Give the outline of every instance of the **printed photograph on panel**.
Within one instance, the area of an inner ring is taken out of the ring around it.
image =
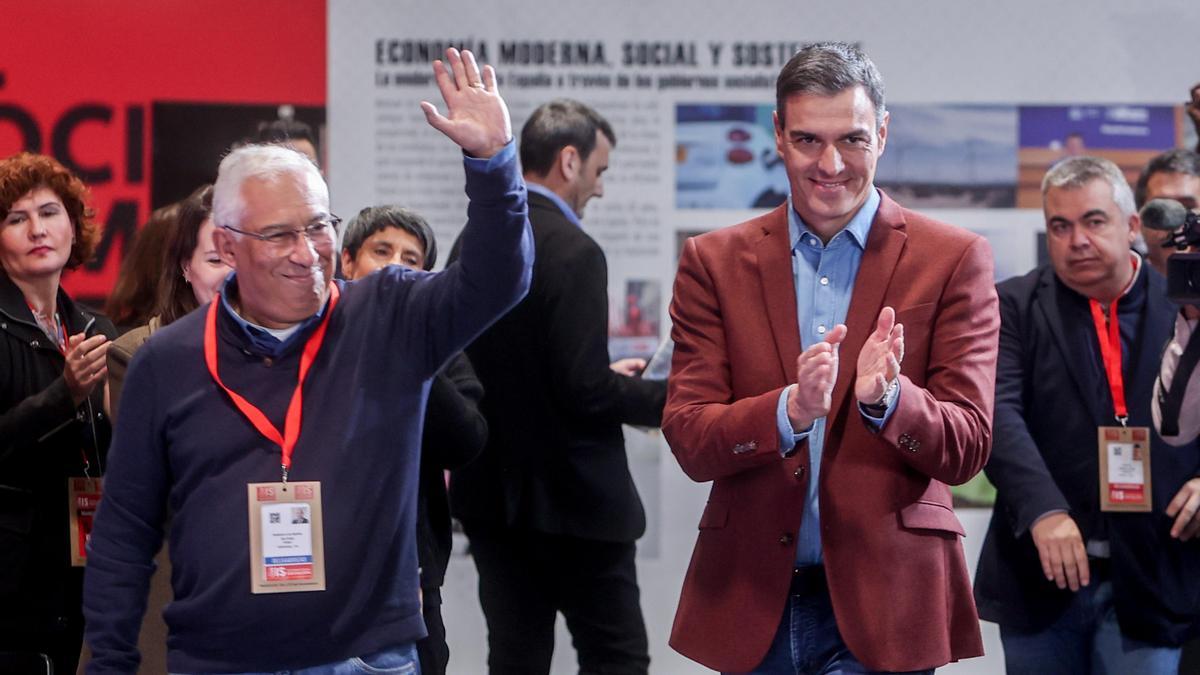
[[[609,348],[611,360],[632,357],[649,359],[659,347],[661,291],[661,285],[658,280],[640,279],[625,279],[622,295],[610,299]]]
[[[887,106],[891,113],[885,150],[878,163],[875,183],[900,204],[913,209],[942,208],[1012,208],[1016,201],[1017,165],[1017,108],[1013,106],[987,105],[901,105]]]
[[[732,209],[773,208],[784,202],[788,193],[788,182],[784,167],[776,151],[771,104],[757,105],[681,104],[676,106],[675,142],[676,146],[676,209]]]
[[[1179,116],[1175,107],[1138,105],[1074,105],[1070,106],[1021,106],[1019,110],[1019,180],[1017,202],[1019,208],[1041,209],[1041,181],[1047,170],[1060,160],[1073,156],[1088,155],[1107,158],[1119,166],[1131,184],[1135,183],[1140,171],[1151,158],[1163,151],[1177,146]]]

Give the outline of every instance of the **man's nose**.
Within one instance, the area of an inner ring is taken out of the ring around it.
[[[840,153],[835,144],[829,144],[823,148],[818,159],[818,168],[822,174],[831,176],[839,174],[844,168],[844,163]]]
[[[1087,248],[1090,244],[1090,240],[1087,236],[1085,228],[1077,224],[1071,227],[1070,242],[1071,248]]]
[[[319,256],[313,241],[307,236],[303,234],[299,234],[296,241],[289,254],[289,260],[295,263],[306,267],[310,267],[315,264]]]

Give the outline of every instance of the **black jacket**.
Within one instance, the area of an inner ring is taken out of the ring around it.
[[[110,437],[110,427],[102,408],[103,386],[97,386],[88,400],[76,407],[64,380],[64,357],[37,324],[19,288],[0,271],[0,632],[41,635],[62,626],[68,618],[80,616],[82,569],[70,567],[67,483],[68,476],[83,476],[85,452],[92,477],[101,473]],[[60,287],[57,302],[71,335],[81,332],[94,315],[73,302]],[[115,330],[109,320],[98,316],[89,334],[101,333],[115,338]]]
[[[488,443],[479,459],[452,474],[450,494],[452,513],[465,522],[508,525],[602,541],[633,542],[645,531],[645,514],[628,467],[621,423],[649,426],[660,425],[666,390],[665,381],[647,381],[617,374],[609,368],[607,273],[606,259],[598,244],[543,195],[529,193],[529,217],[534,233],[535,258],[531,291],[523,301],[466,349],[487,393],[481,406],[489,426]]]
[[[1097,427],[1114,425],[1111,395],[1101,369],[1098,343],[1086,299],[1063,285],[1048,266],[999,284],[1001,323],[993,449],[985,470],[999,492],[979,562],[975,590],[980,617],[1022,630],[1040,630],[1059,617],[1073,594],[1046,581],[1028,528],[1040,516],[1056,508],[1068,511],[1086,539],[1108,539],[1111,550],[1111,578],[1117,615],[1123,634],[1155,644],[1179,645],[1194,632],[1200,613],[1200,541],[1181,542],[1168,536],[1173,522],[1164,509],[1186,481],[1200,473],[1200,444],[1169,447],[1151,430],[1151,485],[1154,509],[1149,513],[1102,513],[1099,506]],[[1166,299],[1165,281],[1145,264],[1134,285],[1117,306],[1126,350],[1122,362],[1130,426],[1150,426],[1150,403],[1161,351],[1172,333],[1176,307]]]
[[[478,407],[484,391],[466,355],[459,352],[432,380],[426,413],[421,449],[417,527],[417,539],[422,588],[439,588],[443,582],[452,546],[451,523],[444,471],[459,468],[474,459],[483,448],[487,435],[487,423]]]

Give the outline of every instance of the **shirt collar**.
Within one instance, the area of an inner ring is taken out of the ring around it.
[[[527,181],[526,185],[529,192],[538,194],[552,201],[562,212],[567,219],[575,225],[582,228],[582,224],[578,216],[570,206],[558,195],[544,186],[536,183]]]
[[[848,235],[861,249],[865,248],[871,225],[877,213],[881,203],[881,198],[877,189],[872,185],[866,200],[843,229]],[[814,235],[793,207],[791,194],[788,199],[789,233],[791,247],[794,251],[802,235],[806,233]]]
[[[239,315],[229,302],[229,297],[238,291],[235,271],[229,274],[222,287],[220,294],[222,308],[227,315],[232,318],[241,333],[255,350],[276,359],[300,336],[306,333],[309,327],[321,319],[328,303],[323,304],[315,314],[302,321],[297,327],[284,341],[264,329],[249,322]]]

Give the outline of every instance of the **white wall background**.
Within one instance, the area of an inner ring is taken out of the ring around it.
[[[607,2],[515,0],[446,3],[420,0],[329,0],[329,172],[335,212],[351,215],[364,206],[387,201],[418,205],[432,219],[446,249],[466,216],[458,154],[449,143],[422,125],[417,99],[439,100],[433,88],[386,89],[375,86],[377,39],[487,41],[492,47],[501,40],[602,40],[611,45],[608,60],[619,61],[619,44],[625,40],[800,42],[837,39],[861,42],[885,77],[889,103],[973,103],[1028,104],[1114,103],[1173,104],[1184,101],[1189,87],[1200,79],[1200,1],[1178,0],[1036,2],[1032,0],[914,0],[888,3],[857,0],[834,2],[748,0],[703,4],[686,0],[614,0]],[[531,107],[556,95],[571,95],[598,107],[623,110],[612,118],[619,138],[641,137],[637,142],[620,144],[613,154],[608,194],[590,205],[585,223],[607,250],[613,280],[637,277],[661,280],[665,308],[674,272],[674,231],[711,229],[743,220],[750,211],[675,211],[671,130],[675,102],[770,102],[772,89],[706,92],[616,92],[566,88],[539,89],[504,88],[517,130]],[[630,456],[651,524],[640,549],[639,572],[651,644],[653,674],[706,672],[665,645],[708,486],[691,483],[676,466],[660,436],[629,431]],[[443,591],[454,673],[485,673],[485,633],[470,558],[455,556]],[[1009,267],[1029,269],[1036,259],[1032,234],[1042,226],[1039,212],[1016,210],[931,211],[931,215],[984,233]],[[633,209],[651,214],[656,245],[634,251],[611,244]],[[996,626],[984,624],[987,656],[940,670],[956,674],[1003,672]],[[963,543],[972,569],[986,528],[987,512],[960,512],[968,533]],[[560,626],[554,673],[576,672],[569,637]],[[709,67],[646,69],[647,74],[712,72]],[[499,67],[502,75],[545,71],[540,67]],[[738,73],[775,75],[778,66]],[[402,69],[427,72],[427,65]]]

